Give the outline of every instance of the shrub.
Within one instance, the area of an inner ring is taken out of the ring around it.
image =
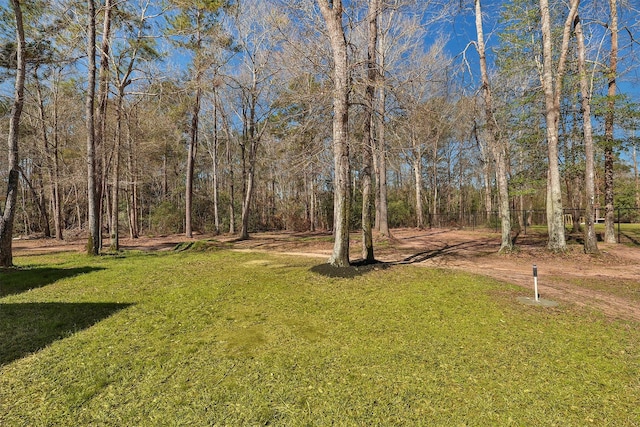
[[[150,222],[149,227],[152,232],[156,234],[169,234],[178,233],[183,231],[183,224],[185,213],[182,207],[177,207],[169,201],[165,201],[152,209],[150,216]]]

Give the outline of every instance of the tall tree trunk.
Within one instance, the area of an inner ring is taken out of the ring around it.
[[[412,139],[414,150],[413,167],[415,182],[416,227],[420,229],[424,228],[424,216],[422,190],[423,185],[422,176],[422,157],[420,148],[416,144],[414,135]]]
[[[229,170],[229,207],[228,205],[229,213],[229,234],[235,234],[235,194],[234,175],[234,171],[232,162],[231,145],[231,132],[229,128],[229,124],[224,114],[223,115],[223,124],[225,132],[226,138],[226,159]]]
[[[571,29],[579,4],[579,0],[570,0],[570,9],[563,28],[563,38],[557,67],[554,71],[552,44],[553,46],[549,0],[540,0],[542,36],[543,40],[543,59],[541,81],[544,93],[546,130],[548,150],[547,216],[549,238],[547,248],[554,252],[563,251],[567,248],[566,243],[563,215],[562,196],[559,166],[558,143],[560,109],[560,101],[562,90],[562,82],[564,76]]]
[[[185,189],[185,235],[190,239],[193,235],[192,225],[193,189],[194,171],[199,135],[199,116],[201,105],[201,100],[202,92],[201,85],[202,75],[200,54],[202,47],[202,37],[200,27],[198,23],[194,42],[196,47],[195,49],[196,55],[194,59],[195,74],[195,96],[192,108],[192,113],[190,129],[190,138],[188,148]],[[197,21],[200,22],[202,12],[199,8]]]
[[[251,89],[251,95],[248,97],[250,102],[247,120],[246,132],[248,147],[248,152],[243,153],[243,172],[244,182],[243,186],[244,194],[242,208],[242,218],[240,239],[249,239],[249,224],[251,203],[254,189],[255,171],[257,156],[257,151],[260,138],[264,128],[259,132],[257,132],[256,125],[256,110],[258,99],[256,93],[258,92],[257,83],[254,75],[254,80]],[[245,164],[244,160],[248,161]],[[246,150],[247,147],[243,146]]]
[[[244,191],[241,216],[241,226],[240,239],[249,239],[249,232],[250,206],[254,189],[255,168],[257,144],[256,137],[251,130],[249,133],[249,147],[247,155],[248,155],[248,164],[244,176],[245,176],[243,188]]]
[[[482,168],[482,172],[484,183],[484,189],[483,187],[485,205],[486,221],[487,226],[489,226],[493,210],[492,195],[492,190],[491,165],[488,148],[484,142],[479,136],[476,123],[474,125],[473,134],[480,149]]]
[[[420,145],[417,141],[414,128],[411,130],[412,160],[412,167],[414,175],[414,184],[416,219],[416,227],[420,229],[424,228],[424,210],[423,197],[422,158],[422,151]]]
[[[137,59],[139,48],[137,43],[132,51],[127,66],[120,75],[121,67],[116,67],[117,78],[116,129],[113,156],[112,185],[111,214],[111,218],[110,222],[111,228],[111,250],[119,251],[119,209],[120,177],[120,151],[123,145],[123,119],[129,117],[124,111],[124,102],[126,87],[132,83],[130,77],[134,70],[134,66]],[[137,218],[135,207],[136,203],[131,203],[127,197],[127,211],[129,219],[129,228],[131,238],[137,237]],[[127,131],[126,140],[130,148],[132,148],[129,121],[127,120]],[[142,30],[138,31],[138,41],[142,36]],[[135,186],[132,192],[135,201]],[[131,159],[132,154],[130,150],[129,159]],[[131,173],[131,166],[129,170]]]
[[[17,166],[23,179],[30,191],[39,213],[40,220],[44,233],[44,237],[50,238],[51,236],[49,225],[49,218],[47,213],[46,200],[43,194],[39,194],[34,185],[21,167]],[[23,188],[23,206],[25,206],[26,200],[26,195]],[[27,217],[30,216],[26,213],[26,209],[22,208]],[[32,169],[32,175],[36,174]],[[30,229],[25,226],[26,231]],[[29,217],[24,220],[28,221]],[[37,180],[41,183],[41,179]]]
[[[77,226],[77,230],[81,232],[84,221],[83,220],[82,213],[80,205],[80,198],[78,188],[75,182],[72,184],[72,188],[75,198],[75,213]]]
[[[374,251],[372,230],[373,230],[373,202],[372,198],[373,194],[372,177],[373,159],[372,146],[374,142],[372,137],[372,131],[369,119],[373,117],[368,117],[364,120],[370,124],[365,124],[363,132],[364,132],[362,151],[362,160],[363,164],[362,175],[362,215],[361,219],[362,237],[362,257],[365,262],[370,263],[375,260]]]
[[[580,19],[578,15],[576,15],[574,27],[578,43],[578,63],[579,67],[583,122],[583,130],[585,149],[585,187],[586,203],[585,210],[584,251],[589,254],[598,254],[597,239],[594,224],[595,186],[594,146],[592,132],[590,93],[586,67],[586,51],[583,31]]]
[[[24,101],[24,88],[26,71],[25,54],[25,38],[20,0],[11,0],[11,4],[14,11],[16,30],[16,43],[17,63],[14,96],[9,123],[8,150],[8,176],[7,192],[4,209],[0,218],[0,267],[9,267],[13,266],[12,249],[13,226],[16,208],[19,177],[19,127]]]
[[[488,155],[483,162],[483,172],[485,184],[484,188],[485,206],[487,223],[489,223],[491,217],[493,212],[492,188],[493,188],[491,176],[491,168]]]
[[[633,152],[632,150],[633,164],[634,177],[635,201],[635,208],[638,209],[640,208],[640,178],[638,165],[637,150],[636,142],[634,140]]]
[[[436,138],[433,145],[432,157],[432,192],[433,190],[432,198],[433,196],[431,211],[434,220],[438,220],[438,201],[439,195],[438,188],[439,184],[438,179],[438,143]]]
[[[526,234],[526,226],[528,225],[528,221],[526,209],[525,197],[522,191],[519,196],[519,210],[518,215],[519,229]],[[525,161],[522,147],[518,147],[518,162],[519,170],[515,173],[522,173],[525,169]]]
[[[53,103],[53,144],[51,148],[51,164],[52,196],[54,215],[54,226],[56,239],[63,240],[63,233],[65,228],[62,205],[63,205],[62,193],[60,181],[60,169],[59,146],[59,116],[58,112],[59,100],[59,86],[57,81],[56,86]]]
[[[191,238],[193,235],[192,224],[192,208],[194,169],[195,160],[198,142],[198,128],[201,92],[200,85],[200,78],[199,75],[196,79],[196,93],[192,110],[192,114],[190,130],[190,139],[188,149],[186,177],[185,194],[185,233],[186,237]]]
[[[468,181],[462,161],[458,161],[458,176],[460,177],[458,180],[458,186],[457,190],[458,196],[457,207],[459,215],[458,218],[459,224],[464,227],[464,220],[467,208],[465,201],[465,196],[464,183]]]
[[[212,158],[213,189],[214,226],[216,234],[220,234],[219,203],[219,198],[218,189],[219,185],[218,156],[219,136],[218,121],[218,106],[217,93],[214,89],[213,114],[213,149],[211,154]]]
[[[349,147],[348,138],[349,71],[348,66],[347,44],[342,23],[343,5],[341,0],[317,0],[328,30],[333,56],[334,89],[333,100],[333,137],[334,173],[334,243],[333,252],[329,260],[330,264],[337,267],[345,267],[350,265],[349,259],[350,203],[351,196]]]
[[[377,78],[378,86],[378,94],[376,106],[376,150],[375,157],[377,160],[377,196],[378,204],[376,210],[376,227],[382,237],[390,237],[388,218],[388,197],[387,174],[386,133],[386,121],[385,123],[386,111],[385,64],[386,59],[383,50],[377,55],[378,69],[378,74]],[[381,39],[379,45],[384,45],[384,37],[380,37]]]
[[[89,64],[88,65],[88,84],[86,96],[86,116],[87,138],[87,163],[88,229],[89,234],[87,246],[87,251],[89,255],[98,255],[100,250],[100,219],[97,184],[96,157],[95,116],[94,110],[95,96],[96,72],[96,21],[95,17],[96,13],[94,0],[88,0],[88,17],[89,21],[88,30],[88,39],[87,52]]]
[[[111,217],[110,224],[111,228],[110,233],[110,250],[115,251],[119,251],[119,194],[120,188],[119,184],[120,176],[120,149],[122,142],[122,112],[124,95],[123,88],[120,86],[116,108],[116,124],[114,148],[113,154],[112,181]]]
[[[169,152],[168,147],[165,147],[165,151],[162,157],[162,198],[165,202],[168,198],[169,191],[168,186],[168,160]]]
[[[615,99],[617,88],[618,39],[618,29],[617,0],[609,0],[610,12],[610,24],[609,28],[611,33],[610,61],[607,73],[608,82],[607,103],[607,110],[605,115],[604,174],[605,198],[605,230],[604,241],[607,243],[616,243],[614,208],[614,143]]]
[[[364,120],[362,154],[363,167],[362,174],[362,245],[362,256],[365,262],[370,263],[375,261],[372,230],[373,226],[373,204],[372,196],[373,188],[372,184],[373,166],[373,149],[375,142],[373,128],[375,117],[374,111],[375,85],[379,73],[376,68],[377,64],[376,55],[378,31],[378,19],[380,11],[380,0],[370,0],[368,16],[368,42],[367,75],[367,85],[365,93],[365,108],[366,112]]]
[[[96,119],[96,130],[95,142],[96,152],[99,153],[102,160],[100,170],[96,172],[96,176],[97,200],[97,206],[98,240],[97,245],[99,251],[102,246],[102,235],[103,213],[104,203],[109,199],[104,197],[107,195],[107,179],[109,163],[107,159],[106,139],[107,117],[109,92],[110,76],[109,72],[110,64],[110,54],[111,20],[113,5],[111,0],[105,0],[102,37],[99,55],[100,55],[100,64],[98,80],[98,107]]]
[[[130,116],[127,117],[127,126],[128,130],[127,135],[127,145],[128,149],[127,164],[129,175],[129,203],[128,201],[129,209],[129,222],[130,238],[135,239],[139,237],[138,212],[137,185],[137,173],[135,169],[134,154],[134,145],[132,137],[131,139],[130,122]]]
[[[498,188],[499,204],[499,213],[501,221],[501,243],[500,252],[510,252],[513,247],[511,237],[511,220],[509,202],[507,172],[507,151],[504,143],[501,138],[495,118],[493,106],[492,93],[488,75],[486,57],[483,28],[481,3],[480,0],[475,0],[475,11],[477,38],[477,46],[479,54],[482,84],[482,91],[485,109],[484,111],[489,145],[493,154],[496,167],[496,176]]]
[[[316,231],[316,189],[315,178],[312,174],[309,180],[309,206],[310,204],[309,211],[309,229],[312,233]]]
[[[20,205],[21,209],[24,234],[27,235],[31,234],[30,216],[27,212],[26,207],[27,196],[26,194],[26,190],[23,186],[20,190],[21,194],[20,201],[21,201]]]
[[[42,141],[45,157],[45,165],[48,181],[49,179],[49,187],[51,198],[51,204],[53,208],[55,218],[56,203],[55,196],[53,172],[52,171],[52,158],[50,146],[49,136],[47,128],[47,120],[42,91],[36,68],[34,71],[34,83],[36,90],[36,94],[39,117],[41,125],[42,137]],[[44,223],[44,236],[48,238],[51,237],[50,225],[46,207],[46,202],[44,194],[39,198],[39,205],[41,205],[42,213],[46,218],[46,223]]]
[[[254,187],[254,166],[249,166],[246,177],[245,188],[244,186],[245,192],[243,199],[242,210],[240,239],[249,239],[249,232],[250,206],[251,201]]]

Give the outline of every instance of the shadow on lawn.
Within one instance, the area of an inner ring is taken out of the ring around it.
[[[329,264],[323,264],[317,265],[311,268],[312,272],[328,277],[347,278],[352,278],[363,275],[371,271],[386,269],[396,265],[417,264],[435,258],[449,256],[465,256],[464,251],[479,254],[478,248],[485,249],[487,245],[485,241],[468,241],[450,245],[448,244],[440,248],[415,253],[401,260],[390,262],[382,262],[378,261],[371,263],[367,263],[360,260],[353,262],[349,267],[336,267]],[[485,251],[487,255],[493,253],[493,251]]]
[[[0,270],[0,298],[10,295],[21,293],[29,290],[47,286],[59,280],[105,269],[103,268],[90,267],[68,268],[45,268],[10,269]]]
[[[57,340],[68,337],[80,331],[88,328],[102,320],[131,305],[132,304],[102,303],[14,303],[0,305],[0,366],[4,365],[28,355],[43,348]]]
[[[637,235],[629,233],[624,232],[620,234],[622,237],[635,245],[640,245],[640,240],[639,240]]]
[[[464,251],[474,252],[475,254],[477,248],[482,248],[486,247],[486,243],[482,241],[468,241],[450,245],[448,244],[440,248],[416,253],[400,261],[393,263],[399,265],[420,263],[427,260],[447,256],[463,256]],[[493,252],[487,252],[488,254]]]
[[[380,270],[389,268],[392,264],[378,261],[372,263],[368,263],[361,261],[356,261],[347,267],[336,267],[326,263],[317,265],[311,268],[310,270],[315,273],[323,276],[335,278],[352,278],[363,275],[374,270]]]

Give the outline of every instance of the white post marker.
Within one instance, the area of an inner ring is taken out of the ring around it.
[[[516,298],[522,303],[528,305],[532,305],[538,307],[554,307],[559,306],[557,302],[552,301],[540,298],[538,291],[538,272],[537,265],[533,263],[534,294],[535,292],[534,298],[526,297],[525,296]],[[550,290],[554,290],[551,286]]]
[[[535,302],[539,302],[538,285],[538,280],[537,275],[538,277],[537,267],[535,263],[533,266],[534,290],[535,294]]]

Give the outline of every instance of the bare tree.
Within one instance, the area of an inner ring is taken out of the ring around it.
[[[0,267],[9,267],[13,266],[12,249],[13,227],[17,198],[19,175],[19,127],[24,101],[24,89],[26,70],[25,45],[25,36],[21,6],[19,0],[10,0],[14,13],[16,32],[16,72],[14,98],[9,123],[8,150],[8,165],[9,173],[4,210],[0,219]]]
[[[565,71],[572,26],[579,6],[579,0],[570,0],[569,11],[563,26],[562,39],[557,65],[554,66],[553,41],[549,2],[548,0],[540,0],[542,38],[543,42],[543,61],[541,65],[541,81],[544,94],[546,130],[548,151],[547,202],[547,216],[549,240],[547,248],[554,252],[566,250],[566,245],[559,164],[558,140],[560,112],[560,101],[562,93],[562,84]]]
[[[585,253],[594,254],[598,254],[597,237],[595,231],[594,222],[595,186],[594,179],[595,175],[594,158],[594,147],[591,116],[591,97],[586,67],[586,53],[584,35],[579,15],[576,14],[574,25],[578,46],[578,61],[580,80],[581,95],[583,122],[583,130],[585,149],[585,189],[586,203],[585,216],[586,226],[584,232],[584,249]]]
[[[387,127],[387,119],[393,116],[387,110],[388,100],[393,98],[398,90],[403,91],[402,86],[413,79],[406,77],[406,64],[422,60],[419,55],[415,56],[415,50],[422,50],[422,42],[427,36],[425,32],[426,10],[431,1],[419,2],[412,0],[386,0],[381,3],[380,20],[378,27],[378,47],[376,56],[378,73],[376,85],[377,89],[374,158],[374,165],[376,180],[376,210],[375,227],[383,237],[390,237],[388,218],[388,187],[387,178],[389,155],[389,145]],[[439,8],[437,14],[447,15],[447,8]],[[421,192],[420,188],[416,187],[416,192]],[[421,200],[421,195],[416,201]]]
[[[34,83],[36,95],[36,101],[40,124],[42,137],[42,142],[45,158],[45,167],[48,173],[48,178],[50,183],[51,203],[54,210],[54,221],[56,232],[56,238],[62,241],[62,231],[60,228],[60,199],[55,195],[57,194],[54,183],[57,181],[57,176],[54,181],[53,169],[52,165],[53,161],[53,156],[51,152],[51,145],[47,128],[47,116],[41,83],[38,77],[38,67],[37,64],[33,71]],[[45,215],[44,227],[44,237],[51,237],[48,215],[45,207],[42,213]],[[45,205],[45,197],[43,193],[41,200],[42,204]]]
[[[379,17],[382,22],[377,25],[378,35],[377,39],[378,45],[376,59],[377,76],[376,80],[377,94],[375,109],[375,134],[373,152],[373,158],[376,181],[375,206],[375,227],[383,237],[390,237],[388,218],[388,193],[387,174],[388,154],[386,137],[387,99],[387,66],[390,61],[391,51],[400,51],[404,49],[398,49],[397,41],[403,37],[393,33],[399,29],[401,35],[406,29],[408,34],[416,27],[397,22],[403,0],[384,1],[380,6]]]
[[[349,78],[347,45],[343,25],[343,5],[342,0],[317,0],[327,28],[333,55],[333,74],[334,80],[333,107],[334,111],[333,124],[334,181],[334,233],[335,237],[333,251],[328,263],[338,267],[345,267],[350,265],[349,259],[350,193],[350,167],[348,133]]]
[[[493,171],[490,151],[486,139],[480,137],[477,127],[475,125],[472,133],[476,140],[476,142],[479,148],[480,156],[480,161],[482,165],[482,175],[484,184],[483,192],[485,207],[485,211],[487,222],[490,219],[493,211],[492,190],[492,171]]]
[[[608,243],[616,243],[614,209],[614,131],[615,109],[615,98],[617,90],[618,43],[618,23],[617,0],[609,0],[610,16],[610,21],[609,28],[611,35],[609,65],[606,76],[608,80],[607,103],[607,109],[605,115],[604,171],[605,191],[605,228],[604,241]]]
[[[60,146],[59,127],[58,118],[59,120],[59,93],[60,89],[59,78],[59,71],[56,71],[56,80],[54,83],[53,95],[52,130],[52,139],[50,148],[47,153],[51,190],[51,198],[53,206],[53,214],[55,235],[57,239],[62,240],[63,238],[64,226],[63,207],[62,186],[60,182],[61,172],[59,146]]]
[[[414,174],[415,190],[415,205],[416,227],[420,229],[424,228],[423,188],[423,170],[422,170],[424,150],[421,143],[418,140],[416,129],[411,125],[409,132],[411,136],[410,138],[411,142],[412,164]]]
[[[449,72],[451,60],[443,51],[445,44],[443,38],[435,41],[426,53],[420,49],[404,50],[404,62],[395,66],[395,84],[390,91],[406,119],[396,119],[391,127],[399,138],[399,148],[410,162],[414,185],[416,226],[420,228],[424,227],[424,218],[428,208],[424,207],[425,200],[431,200],[431,213],[436,216],[440,188],[438,184],[440,155],[441,149],[451,133],[450,119],[453,115],[452,110],[456,107],[450,101],[449,86],[441,84]],[[424,195],[424,180],[425,162],[430,162],[430,169],[425,173],[430,174],[430,187],[431,195]],[[414,37],[423,35],[419,28],[413,28],[410,37],[402,41],[402,45],[411,41]]]
[[[109,89],[111,76],[110,73],[112,22],[112,15],[116,6],[112,2],[112,0],[105,0],[103,8],[103,24],[102,35],[99,52],[100,60],[98,79],[98,91],[97,95],[98,105],[96,117],[95,142],[96,152],[100,154],[101,160],[99,170],[96,174],[97,184],[97,221],[99,225],[98,242],[97,241],[98,252],[102,247],[102,235],[101,231],[103,222],[103,210],[104,204],[107,199],[106,194],[107,178],[109,166],[109,162],[106,149]],[[107,210],[109,206],[107,202]]]
[[[135,24],[131,23],[129,27],[132,34],[128,34],[127,45],[119,52],[113,52],[112,59],[115,76],[114,80],[116,92],[116,117],[111,176],[112,185],[111,190],[111,217],[109,222],[110,230],[110,250],[119,251],[119,208],[120,176],[120,152],[123,145],[123,123],[126,116],[125,107],[125,99],[127,87],[131,85],[135,79],[131,77],[135,70],[135,65],[139,59],[147,60],[157,58],[158,55],[154,48],[154,43],[145,30],[149,21],[155,17],[154,15],[148,16],[148,10],[151,0],[147,0],[140,5],[139,15],[134,18]]]
[[[230,86],[238,95],[239,102],[236,103],[236,116],[242,124],[240,143],[243,168],[243,190],[240,239],[249,239],[249,223],[251,212],[251,206],[255,191],[258,153],[262,139],[269,128],[269,117],[273,111],[274,94],[278,86],[278,78],[281,68],[280,61],[276,61],[276,54],[279,50],[281,38],[275,30],[275,25],[281,18],[280,12],[266,1],[247,0],[239,7],[232,32],[241,56],[238,68],[242,71],[230,78]]]
[[[210,126],[212,135],[205,134],[206,145],[211,161],[212,189],[213,194],[214,226],[215,234],[220,234],[219,190],[220,176],[220,152],[220,130],[219,126],[220,118],[220,105],[217,87],[219,83],[218,76],[214,76],[213,81],[213,85],[211,107],[211,122]]]
[[[372,210],[373,206],[372,199],[373,148],[375,144],[373,136],[373,126],[375,122],[374,106],[375,98],[375,86],[378,76],[376,55],[378,34],[378,18],[380,14],[380,0],[370,0],[368,14],[368,37],[366,66],[367,70],[367,81],[364,104],[365,110],[363,132],[362,159],[363,163],[362,168],[362,233],[363,239],[362,256],[365,262],[375,262],[372,231],[373,225]]]
[[[507,150],[500,134],[494,112],[493,101],[493,96],[488,74],[485,47],[483,26],[481,0],[475,0],[475,20],[477,36],[477,48],[480,58],[481,80],[481,88],[484,105],[484,116],[489,145],[494,157],[499,200],[499,213],[501,221],[501,243],[500,252],[510,252],[513,246],[511,236],[511,216],[509,204],[508,184],[507,173]]]
[[[87,172],[88,206],[88,221],[89,235],[87,245],[87,253],[90,255],[98,255],[100,250],[100,232],[99,193],[97,186],[96,153],[95,116],[94,108],[95,100],[96,70],[96,12],[94,0],[87,0],[88,12],[87,10],[89,22],[87,28],[88,41],[87,42],[87,54],[89,63],[87,68],[88,74],[88,83],[85,106],[86,110],[87,146]]]

